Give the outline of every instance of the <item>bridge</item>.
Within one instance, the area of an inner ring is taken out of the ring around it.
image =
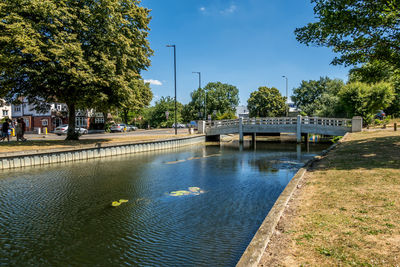
[[[239,138],[240,142],[243,142],[243,135],[252,135],[254,140],[257,134],[262,135],[274,135],[282,133],[295,133],[298,144],[301,142],[301,137],[305,136],[308,141],[308,134],[317,134],[335,136],[342,136],[348,132],[360,132],[362,129],[362,117],[353,117],[352,119],[330,118],[299,116],[295,117],[280,117],[258,118],[241,118],[232,120],[210,121],[200,121],[198,125],[199,133],[202,133],[206,135],[207,139],[212,140],[219,139],[220,135],[235,134],[239,134]]]

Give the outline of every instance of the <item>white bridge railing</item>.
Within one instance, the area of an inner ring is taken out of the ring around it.
[[[243,125],[295,125],[299,122],[297,117],[267,117],[265,118],[243,118],[242,121]],[[336,118],[331,118],[309,117],[301,117],[301,125],[318,125],[322,126],[345,127],[351,127],[352,123],[352,119]],[[228,127],[232,126],[234,127],[239,125],[239,119],[235,119],[231,120],[207,121],[204,126],[207,128],[211,128]]]
[[[354,117],[351,119],[337,118],[304,117],[300,115],[296,117],[278,117],[256,118],[243,118],[230,120],[210,121],[199,121],[199,133],[204,133],[209,136],[212,136],[224,134],[239,133],[240,139],[242,142],[244,133],[252,133],[254,134],[262,132],[292,132],[296,133],[297,142],[301,142],[301,134],[307,134],[311,133],[331,135],[342,135],[348,132],[358,132],[362,131],[362,117]]]

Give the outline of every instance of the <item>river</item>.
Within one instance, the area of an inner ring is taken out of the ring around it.
[[[308,153],[295,144],[266,143],[258,142],[256,150],[247,144],[243,149],[236,143],[199,145],[175,149],[109,158],[4,171],[0,172],[0,265],[24,266],[234,266],[278,197],[292,177],[305,162],[327,147],[326,145],[311,145]]]

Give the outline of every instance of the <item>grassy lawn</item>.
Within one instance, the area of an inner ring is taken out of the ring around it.
[[[386,131],[373,131],[351,134],[342,144],[313,166],[304,178],[303,183],[290,202],[278,226],[277,231],[263,256],[260,266],[400,266],[400,131]]]
[[[177,135],[142,135],[122,137],[111,138],[95,139],[88,139],[76,141],[54,140],[29,140],[25,142],[18,142],[14,141],[10,142],[0,142],[0,153],[18,152],[27,151],[42,151],[50,149],[61,149],[84,148],[97,147],[106,144],[128,143],[135,142],[148,141],[152,141],[166,139],[179,138],[189,136],[188,134],[179,134]]]

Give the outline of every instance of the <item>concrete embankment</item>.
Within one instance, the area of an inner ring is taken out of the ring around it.
[[[0,157],[0,169],[8,169],[57,163],[92,159],[116,156],[135,153],[146,152],[181,147],[195,144],[205,142],[205,136],[194,136],[196,137],[191,137],[171,139],[137,143],[112,144],[104,145],[99,144],[97,147],[62,150],[56,150],[49,152],[24,153],[17,153],[16,155]]]
[[[247,255],[254,256],[255,260],[246,265],[238,266],[262,266],[399,266],[400,258],[400,137],[399,132],[391,130],[378,130],[349,134],[337,148],[331,151],[324,157],[310,165],[296,183],[296,176],[281,196],[289,195],[288,201],[282,200],[279,211],[274,213],[275,219],[260,234],[259,243],[252,243],[264,245],[265,249],[256,249],[248,251]],[[290,185],[294,191],[290,194]]]
[[[239,267],[243,267],[258,266],[267,246],[269,243],[277,225],[288,203],[303,177],[307,171],[307,168],[317,161],[340,143],[347,135],[347,133],[342,140],[334,144],[317,156],[307,162],[294,176],[276,201],[251,241],[236,266]]]

